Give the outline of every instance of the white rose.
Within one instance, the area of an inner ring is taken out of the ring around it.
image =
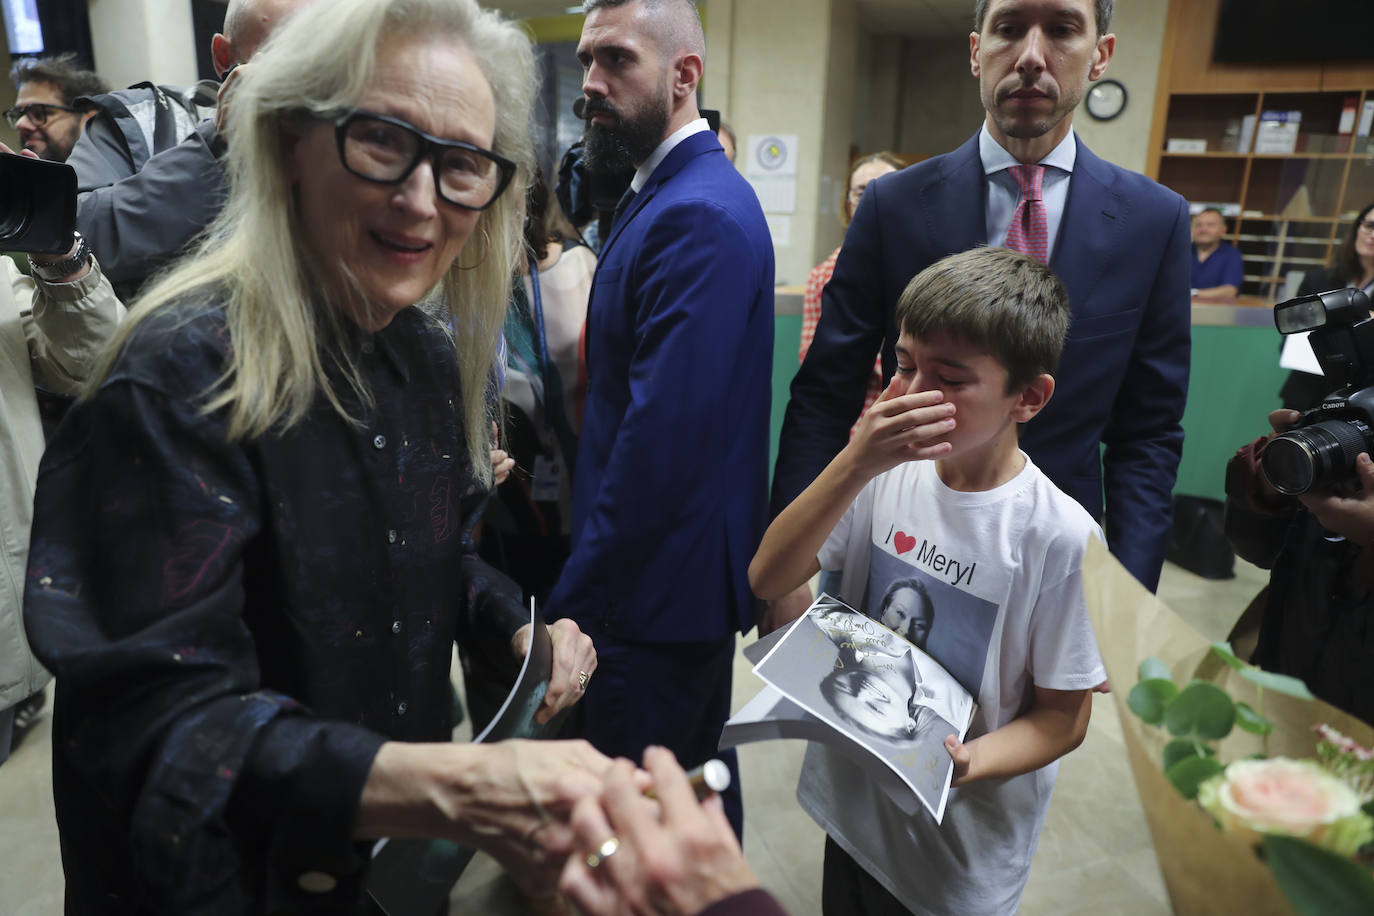
[[[1223,830],[1240,835],[1257,844],[1265,833],[1283,834],[1303,839],[1349,856],[1374,833],[1374,824],[1361,810],[1360,799],[1350,787],[1314,762],[1276,758],[1265,760],[1242,760],[1231,763],[1222,774],[1206,782],[1199,790],[1198,803],[1218,821]]]

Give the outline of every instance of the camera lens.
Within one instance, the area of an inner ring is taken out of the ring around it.
[[[1285,494],[1298,495],[1351,477],[1354,472],[1355,460],[1359,453],[1371,450],[1369,427],[1359,421],[1338,419],[1330,419],[1287,432],[1271,440],[1265,448],[1262,459],[1262,466],[1265,476],[1276,489]]]
[[[32,190],[28,187],[15,187],[10,185],[4,187],[5,194],[4,201],[5,205],[0,208],[0,243],[9,244],[22,237],[30,224],[33,209]]]

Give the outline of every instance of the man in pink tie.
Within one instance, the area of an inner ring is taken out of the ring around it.
[[[846,443],[846,432],[859,412],[872,351],[880,348],[886,376],[896,371],[894,305],[909,279],[945,255],[983,245],[1014,247],[1048,263],[1068,289],[1073,316],[1052,403],[1023,429],[1020,446],[1053,481],[1104,524],[1110,548],[1147,588],[1156,586],[1171,527],[1171,498],[1184,437],[1180,423],[1186,398],[1190,353],[1190,228],[1186,204],[1175,192],[1095,157],[1072,131],[1072,117],[1089,83],[1103,77],[1117,44],[1109,26],[1113,0],[976,0],[969,64],[978,81],[987,118],[978,133],[958,149],[879,179],[869,186],[846,235],[832,280],[826,287],[816,339],[792,385],[774,478],[773,513],[781,511]]]

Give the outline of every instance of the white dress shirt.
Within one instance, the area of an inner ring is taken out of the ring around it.
[[[711,131],[708,122],[703,118],[698,118],[668,136],[640,166],[631,182],[631,190],[637,194],[644,186],[654,171],[677,145],[688,137],[700,132]]]

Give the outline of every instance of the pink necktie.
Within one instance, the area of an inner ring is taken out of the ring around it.
[[[1018,165],[1007,169],[1021,188],[1021,198],[1014,211],[1006,236],[1005,247],[1028,254],[1042,263],[1047,263],[1049,258],[1049,232],[1047,212],[1042,197],[1042,186],[1045,167],[1040,165]]]

